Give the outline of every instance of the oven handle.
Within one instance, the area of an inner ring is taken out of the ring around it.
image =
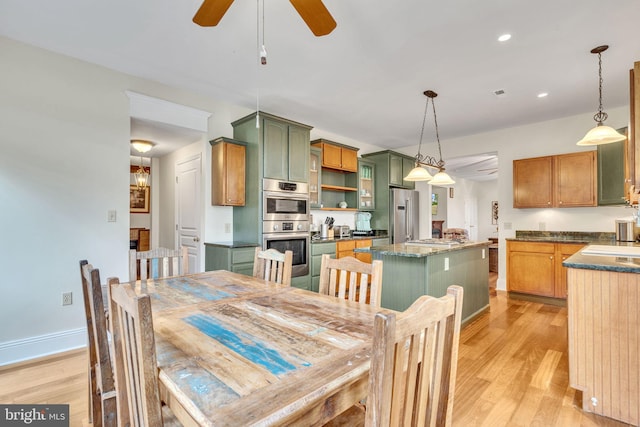
[[[300,233],[286,233],[280,232],[282,233],[263,233],[263,239],[275,239],[277,238],[278,240],[294,238],[306,238],[308,241],[310,238],[310,236],[308,232]]]

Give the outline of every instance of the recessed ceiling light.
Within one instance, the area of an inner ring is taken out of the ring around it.
[[[536,96],[539,98],[543,98],[548,96],[548,93],[544,92],[540,93]]]
[[[498,37],[498,41],[503,42],[507,41],[511,38],[511,34],[504,34]]]

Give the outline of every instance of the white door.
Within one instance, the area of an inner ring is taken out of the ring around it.
[[[176,239],[179,246],[185,246],[189,248],[189,273],[200,272],[202,245],[200,241],[201,231],[201,157],[199,153],[198,155],[178,161],[175,168],[176,172]]]
[[[469,197],[465,199],[465,227],[469,232],[469,241],[478,241],[478,222],[477,218],[478,216],[477,199],[474,197]]]

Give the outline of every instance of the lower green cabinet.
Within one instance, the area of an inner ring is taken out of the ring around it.
[[[316,242],[311,244],[311,276],[310,291],[319,292],[319,280],[321,265],[322,254],[329,254],[335,258],[336,250],[336,242]]]
[[[205,243],[205,271],[221,270],[225,270],[251,276],[253,273],[253,265],[256,244],[232,243]]]

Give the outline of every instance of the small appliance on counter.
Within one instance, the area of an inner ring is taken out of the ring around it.
[[[616,241],[625,242],[635,242],[638,234],[636,230],[637,230],[636,222],[632,217],[627,219],[616,219]]]
[[[353,232],[353,235],[365,236],[373,234],[370,225],[371,213],[367,212],[357,212],[355,215],[355,224],[356,228]]]
[[[349,226],[347,225],[341,225],[339,226],[335,226],[337,237],[338,238],[347,238],[351,237],[351,231]]]

